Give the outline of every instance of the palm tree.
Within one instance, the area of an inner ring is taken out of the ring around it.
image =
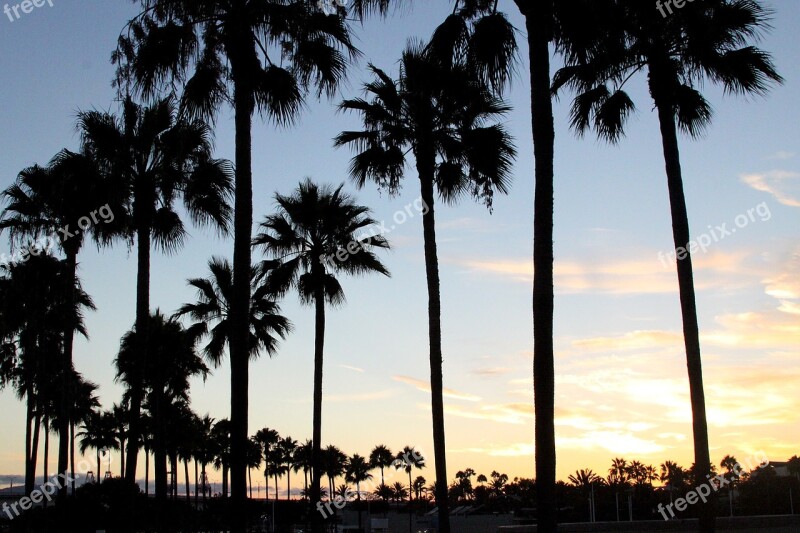
[[[228,498],[228,484],[230,463],[231,459],[230,454],[231,439],[230,434],[230,421],[227,419],[221,419],[214,424],[211,431],[211,440],[214,460],[213,462],[215,469],[222,469],[222,498]]]
[[[748,44],[768,28],[769,12],[756,0],[716,0],[689,5],[665,19],[652,6],[635,0],[572,0],[569,12],[582,14],[564,20],[564,44],[567,66],[556,74],[553,90],[569,85],[578,93],[573,109],[572,124],[580,133],[593,126],[600,137],[616,143],[623,135],[625,122],[635,107],[625,90],[626,83],[638,72],[647,71],[648,88],[659,119],[667,179],[691,399],[697,484],[704,482],[709,472],[710,461],[701,355],[691,254],[689,224],[683,184],[678,137],[679,129],[693,137],[699,136],[712,118],[712,108],[699,90],[704,79],[723,85],[724,91],[739,94],[765,94],[772,82],[782,82],[768,53]],[[700,531],[714,531],[715,523],[713,503],[700,502]]]
[[[128,411],[124,405],[113,404],[111,411],[114,424],[114,432],[115,436],[118,441],[118,449],[120,452],[120,476],[125,478],[125,443],[129,436]]]
[[[425,459],[414,447],[406,446],[396,455],[394,466],[398,469],[403,469],[407,473],[409,480],[409,487],[413,487],[412,478],[412,471],[414,468],[421,469],[425,467]]]
[[[213,225],[221,232],[226,232],[231,219],[232,165],[228,161],[212,159],[213,133],[208,125],[198,120],[192,121],[178,117],[173,99],[162,99],[147,107],[136,104],[129,96],[123,100],[121,116],[96,111],[80,112],[78,123],[84,152],[102,169],[128,206],[129,216],[119,218],[120,236],[137,245],[137,278],[136,327],[141,339],[140,358],[146,359],[147,324],[150,312],[150,255],[153,244],[168,254],[175,251],[183,244],[187,234],[174,204],[181,197],[185,209],[195,223]],[[140,441],[139,418],[143,394],[141,376],[131,376],[129,445],[127,470],[129,482],[134,482]]]
[[[306,440],[303,444],[299,445],[294,455],[294,465],[293,470],[297,473],[302,469],[304,476],[304,487],[302,495],[304,499],[308,497],[308,475],[312,467],[313,444],[310,440]]]
[[[287,501],[290,500],[290,474],[293,466],[295,453],[298,447],[297,441],[287,436],[278,443],[277,448],[282,466],[286,474],[287,480]]]
[[[101,451],[109,456],[110,462],[110,450],[119,448],[114,431],[114,423],[113,414],[97,410],[93,412],[83,423],[83,429],[76,434],[80,438],[79,445],[80,454],[85,454],[88,449],[94,449],[96,452],[97,470],[95,479],[98,484],[102,481],[101,458]]]
[[[343,184],[336,188],[321,187],[306,179],[291,196],[275,195],[279,213],[268,216],[260,226],[261,231],[254,240],[254,244],[264,247],[265,252],[274,261],[265,263],[275,267],[269,272],[268,283],[277,294],[285,294],[292,288],[296,288],[302,303],[315,305],[314,391],[313,410],[313,444],[311,500],[312,507],[320,501],[322,408],[322,391],[326,304],[341,305],[344,301],[344,293],[335,274],[363,275],[377,272],[389,277],[389,273],[372,250],[389,248],[388,241],[381,235],[366,236],[365,232],[375,223],[368,208],[356,204],[351,197],[342,191]],[[318,513],[314,513],[314,520],[318,521]]]
[[[368,472],[372,467],[367,459],[358,454],[354,454],[347,461],[345,468],[345,481],[349,483],[355,483],[356,487],[357,499],[360,503],[361,499],[360,483],[366,481],[370,480],[374,477]],[[362,526],[361,513],[361,507],[358,505],[358,526],[360,530]]]
[[[336,478],[345,475],[348,458],[339,448],[333,445],[328,445],[323,451],[323,456],[322,471],[328,477],[329,485],[329,494],[332,499],[335,494],[335,482]]]
[[[412,489],[418,500],[421,499],[427,490],[426,486],[427,480],[422,476],[417,476],[414,480],[412,485]]]
[[[167,498],[167,465],[168,453],[167,446],[169,413],[174,411],[176,404],[189,404],[189,379],[194,376],[206,377],[209,371],[198,354],[196,348],[198,336],[196,331],[187,330],[176,320],[166,318],[158,309],[150,318],[147,329],[147,360],[139,358],[141,342],[135,327],[123,336],[115,363],[117,370],[116,380],[127,385],[127,394],[132,393],[135,384],[131,381],[142,377],[147,403],[153,422],[156,498],[160,503]]]
[[[63,332],[66,324],[72,324],[77,332],[85,337],[89,336],[83,324],[83,309],[95,309],[91,298],[82,290],[78,278],[71,277],[68,264],[55,258],[45,251],[30,256],[25,262],[0,266],[0,338],[2,342],[3,373],[6,380],[13,384],[19,399],[26,398],[25,467],[26,489],[33,490],[40,427],[43,414],[47,413],[46,426],[52,421],[52,427],[61,428],[64,409],[60,403],[61,395],[58,385],[63,385]],[[73,307],[64,296],[64,288],[71,279],[73,286]],[[77,374],[70,363],[69,371],[72,375],[68,381],[74,387]],[[68,397],[75,401],[82,399],[83,395],[70,393]],[[49,438],[47,426],[44,438]]]
[[[206,469],[207,465],[213,463],[215,457],[214,452],[213,429],[216,422],[208,413],[198,420],[198,438],[197,447],[195,451],[195,459],[200,462],[201,470],[201,489],[203,496],[203,501],[205,502],[207,493],[209,489],[207,485],[207,473]]]
[[[409,496],[409,490],[402,483],[398,481],[391,486],[392,496],[397,502],[402,502],[402,500]]]
[[[278,478],[285,472],[285,468],[282,463],[282,457],[281,452],[275,445],[265,456],[265,461],[266,465],[265,470],[265,475],[267,487],[269,486],[269,476],[273,477],[274,481],[275,495],[275,500],[278,501]]]
[[[395,456],[386,445],[381,444],[374,447],[370,454],[369,461],[372,468],[379,468],[381,473],[381,484],[385,484],[384,477],[384,468],[392,466],[394,464]]]
[[[351,163],[351,176],[360,188],[370,180],[393,195],[399,191],[408,154],[413,154],[420,185],[428,298],[433,435],[437,485],[441,491],[437,496],[441,531],[449,533],[443,394],[440,284],[435,223],[435,192],[446,202],[455,203],[463,194],[470,194],[491,206],[494,192],[507,192],[510,169],[515,152],[508,134],[500,124],[486,124],[504,115],[510,109],[476,78],[471,68],[462,62],[444,65],[433,55],[418,45],[407,48],[402,57],[399,80],[395,80],[377,67],[369,65],[376,79],[363,87],[372,100],[357,99],[345,100],[339,108],[361,114],[364,131],[344,131],[335,140],[336,146],[351,145],[358,152]]]
[[[188,316],[196,322],[190,329],[200,336],[208,336],[209,340],[203,350],[206,359],[213,364],[215,368],[219,366],[225,353],[225,347],[230,345],[234,329],[232,313],[233,283],[234,274],[232,266],[227,260],[214,257],[207,263],[211,274],[209,278],[196,278],[188,280],[188,284],[197,289],[198,298],[195,303],[185,304],[176,312],[175,317]],[[264,351],[272,357],[277,351],[278,338],[283,339],[292,329],[291,322],[280,314],[280,305],[275,301],[265,280],[263,271],[252,266],[250,276],[251,281],[248,329],[248,353],[251,358],[256,358]]]
[[[121,91],[132,86],[148,96],[185,80],[182,106],[188,114],[208,118],[226,101],[233,105],[236,137],[236,170],[234,236],[234,298],[232,310],[234,329],[231,350],[231,389],[233,530],[241,533],[245,527],[246,471],[248,371],[247,326],[251,257],[252,203],[252,120],[255,110],[281,124],[291,123],[300,113],[306,95],[310,90],[333,95],[344,76],[348,59],[356,55],[342,9],[331,17],[320,11],[314,2],[271,0],[255,2],[218,2],[187,0],[141,0],[142,12],[130,22],[112,59],[118,66],[118,82]]]
[[[579,470],[568,476],[570,482],[577,487],[582,488],[587,488],[603,479],[601,478],[590,469],[587,470]]]
[[[101,242],[108,242],[113,232],[113,225],[100,222],[99,213],[107,209],[110,215],[104,222],[113,223],[115,213],[122,213],[107,182],[103,180],[92,160],[84,155],[63,150],[54,157],[46,168],[35,165],[20,172],[15,184],[7,188],[2,194],[7,204],[0,218],[0,231],[9,230],[11,240],[25,249],[29,249],[34,239],[55,239],[65,256],[67,274],[62,278],[61,296],[67,309],[75,308],[78,296],[75,287],[77,268],[77,257],[87,235]],[[73,318],[63,322],[63,344],[60,369],[61,387],[59,426],[58,474],[67,477],[70,436],[69,426],[71,403],[69,399],[74,334],[77,328]],[[66,497],[66,484],[59,488],[59,499]]]
[[[252,469],[260,469],[260,466],[263,460],[261,444],[252,436],[250,440],[250,445],[248,449],[248,459],[247,463],[248,469],[248,475],[249,497],[251,499],[253,498],[252,491],[253,486],[252,483]]]

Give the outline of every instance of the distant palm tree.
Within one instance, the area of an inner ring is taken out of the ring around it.
[[[109,412],[97,411],[94,412],[84,421],[82,429],[78,432],[79,442],[79,449],[82,455],[88,450],[93,448],[96,452],[97,469],[95,479],[97,483],[101,483],[103,479],[103,474],[101,468],[101,452],[108,456],[108,464],[110,470],[110,451],[114,449],[118,449],[118,443],[115,436],[113,415]]]
[[[266,217],[260,228],[261,232],[254,238],[254,245],[262,246],[272,261],[264,262],[274,268],[269,271],[268,284],[278,294],[285,294],[292,288],[296,289],[302,303],[315,305],[314,389],[313,408],[313,459],[311,495],[312,507],[318,503],[321,474],[322,391],[326,304],[341,305],[344,301],[344,293],[336,274],[360,275],[378,273],[388,276],[389,272],[374,253],[374,249],[389,249],[388,241],[381,235],[369,236],[365,234],[376,222],[370,217],[370,209],[355,203],[354,199],[342,191],[343,185],[336,188],[321,187],[306,179],[290,196],[276,195],[278,213]]]
[[[590,469],[586,470],[579,470],[568,476],[570,482],[577,487],[582,488],[587,488],[603,480]]]
[[[635,0],[566,0],[570,7],[567,13],[581,13],[572,19],[566,17],[561,24],[565,36],[563,49],[568,65],[557,73],[553,83],[554,92],[565,85],[574,88],[578,95],[573,106],[572,124],[580,133],[594,126],[601,138],[616,142],[623,136],[626,120],[636,107],[624,87],[637,72],[647,72],[648,89],[659,119],[666,169],[693,419],[693,429],[697,484],[704,483],[709,472],[710,461],[699,331],[690,245],[690,230],[683,183],[678,136],[679,129],[693,137],[699,136],[712,119],[713,110],[700,91],[704,79],[720,84],[727,93],[760,95],[767,92],[771,82],[782,82],[769,54],[749,44],[768,28],[769,11],[756,0],[720,0],[691,4],[665,18],[652,5]],[[716,525],[713,501],[699,503],[700,531],[713,531]]]
[[[393,498],[398,502],[402,502],[405,498],[409,497],[409,489],[399,481],[394,483],[391,487],[392,493]]]
[[[125,444],[128,437],[129,426],[128,421],[128,411],[124,405],[113,404],[111,411],[114,423],[114,433],[119,443],[117,448],[120,452],[120,476],[124,478],[125,476]]]
[[[106,180],[102,178],[92,160],[85,155],[63,150],[56,155],[46,167],[36,165],[21,171],[15,184],[7,188],[2,194],[7,204],[0,218],[0,231],[8,230],[12,241],[28,250],[33,239],[55,239],[64,254],[67,270],[60,293],[67,309],[75,308],[78,295],[75,289],[77,269],[77,257],[87,236],[104,243],[109,242],[114,230],[110,224],[100,223],[99,210],[108,205],[110,213],[123,213],[120,205],[114,201],[115,195]],[[74,319],[63,322],[63,344],[60,370],[61,388],[59,427],[58,474],[67,476],[70,438],[70,409],[72,404],[69,400],[74,334],[77,329]],[[59,489],[58,496],[61,501],[66,495],[66,484]]]
[[[206,468],[208,464],[213,464],[215,457],[215,447],[213,431],[215,421],[208,413],[198,420],[198,430],[199,438],[196,451],[196,461],[200,461],[201,471],[201,491],[203,495],[203,501],[205,502],[206,496],[210,489],[207,485],[207,473]]]
[[[302,469],[304,476],[304,487],[302,495],[304,499],[308,497],[308,475],[312,467],[313,444],[310,440],[306,440],[303,444],[299,445],[294,455],[294,465],[293,470],[297,473]]]
[[[149,96],[163,89],[170,90],[176,82],[185,82],[181,107],[190,115],[211,118],[226,101],[234,107],[236,158],[236,181],[234,235],[234,287],[231,368],[232,461],[233,531],[241,533],[245,530],[248,367],[247,331],[249,272],[251,264],[252,197],[252,118],[256,110],[280,124],[292,123],[301,112],[306,92],[333,95],[344,77],[347,63],[357,52],[351,41],[344,10],[337,10],[336,16],[328,16],[313,2],[285,2],[278,0],[251,2],[198,2],[194,0],[141,0],[142,12],[130,22],[112,59],[118,67],[118,84],[121,93],[131,87]],[[321,524],[315,524],[316,531],[321,531]]]
[[[95,111],[79,112],[78,127],[81,134],[83,150],[96,164],[120,193],[122,201],[129,205],[129,216],[117,215],[120,236],[137,245],[136,327],[143,343],[139,356],[146,360],[147,324],[150,312],[150,260],[152,244],[169,254],[180,248],[187,234],[174,203],[182,198],[183,207],[195,223],[214,225],[220,232],[226,232],[231,218],[230,200],[232,191],[233,168],[230,162],[212,158],[213,132],[207,124],[178,116],[173,99],[162,99],[147,107],[138,105],[128,95],[122,103],[121,116]],[[140,376],[131,376],[129,444],[127,470],[129,483],[135,481],[139,444],[139,418],[143,393]]]
[[[329,482],[329,494],[332,498],[335,494],[335,484],[336,478],[345,475],[348,458],[339,448],[333,445],[328,445],[323,451],[323,471],[328,478]]]
[[[406,167],[408,154],[413,154],[420,188],[428,301],[433,439],[437,482],[440,492],[436,497],[442,531],[449,533],[443,394],[440,282],[435,222],[435,196],[437,192],[444,202],[455,203],[462,195],[472,195],[490,206],[495,192],[505,193],[508,189],[512,161],[515,155],[512,141],[501,124],[490,124],[508,112],[508,106],[491,92],[467,64],[455,62],[447,66],[420,45],[412,45],[403,52],[398,80],[371,64],[370,69],[375,79],[364,86],[370,100],[360,98],[343,101],[339,108],[360,114],[364,129],[360,131],[346,131],[337,136],[335,146],[351,145],[357,152],[351,163],[351,176],[360,188],[371,181],[392,194],[398,193]]]
[[[252,436],[250,440],[250,445],[248,449],[248,459],[247,463],[248,469],[248,474],[249,496],[252,500],[253,497],[252,492],[253,487],[252,482],[252,469],[259,470],[263,459],[261,444]]]
[[[286,474],[287,480],[287,500],[290,500],[290,476],[294,463],[294,456],[298,446],[297,441],[287,436],[280,440],[277,446],[277,450],[279,451],[281,464]]]
[[[214,459],[213,463],[216,469],[222,469],[222,498],[228,498],[228,485],[230,462],[230,447],[231,443],[230,434],[230,421],[227,419],[221,419],[214,424],[211,431],[211,438],[213,454]]]
[[[374,468],[379,468],[381,473],[381,484],[385,484],[384,477],[384,469],[393,465],[395,458],[395,456],[387,446],[381,444],[374,447],[370,454],[370,459],[369,457],[370,465]]]
[[[412,489],[418,500],[424,496],[427,491],[426,483],[427,483],[426,479],[422,476],[417,476],[414,480],[412,485]]]
[[[355,453],[353,456],[348,459],[345,469],[345,481],[356,485],[357,500],[361,502],[361,496],[360,483],[371,480],[373,476],[369,472],[372,467],[367,459]],[[358,526],[360,530],[362,526],[361,508],[359,505],[358,510]]]
[[[406,446],[397,454],[394,466],[398,469],[402,469],[407,473],[409,480],[409,488],[413,487],[412,478],[412,469],[422,469],[425,465],[425,460],[414,447]],[[409,497],[412,495],[409,491]]]

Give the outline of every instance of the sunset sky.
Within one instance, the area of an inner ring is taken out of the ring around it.
[[[605,475],[614,456],[657,465],[670,458],[687,467],[692,463],[691,413],[675,271],[668,259],[672,246],[667,190],[657,122],[641,76],[630,85],[638,110],[621,145],[612,148],[590,136],[579,140],[568,128],[569,95],[556,103],[555,267],[556,419],[559,479],[583,467]],[[702,140],[681,139],[685,187],[693,236],[711,243],[694,257],[712,461],[731,453],[743,460],[762,450],[774,462],[800,453],[800,108],[800,56],[797,52],[800,5],[794,0],[772,0],[774,30],[760,44],[772,54],[786,82],[764,98],[736,99],[707,84],[704,89],[717,114]],[[417,1],[384,21],[372,20],[354,30],[363,56],[334,101],[310,101],[297,125],[280,129],[256,119],[254,131],[255,221],[274,210],[274,192],[288,193],[304,178],[345,186],[388,227],[393,250],[383,257],[393,276],[343,280],[347,305],[328,312],[322,442],[365,456],[375,444],[415,446],[432,457],[426,299],[421,218],[411,206],[419,196],[418,181],[410,168],[401,196],[390,198],[370,187],[358,192],[346,177],[351,152],[333,149],[331,139],[342,130],[358,128],[357,117],[338,114],[333,105],[360,92],[368,60],[392,72],[408,38],[426,38],[453,7],[448,1]],[[494,212],[469,201],[437,211],[441,272],[446,424],[449,477],[467,466],[487,475],[493,470],[533,478],[532,318],[531,314],[533,167],[524,26],[511,0],[500,2],[519,30],[520,64],[508,99],[514,107],[507,124],[519,147],[511,195],[495,199]],[[79,147],[74,121],[78,109],[116,110],[109,57],[123,24],[136,13],[136,5],[122,0],[55,0],[14,21],[0,15],[0,188],[9,186],[23,167],[48,161],[59,149]],[[89,244],[80,257],[79,274],[99,309],[86,318],[91,341],[77,340],[74,364],[87,378],[99,384],[104,408],[121,399],[122,387],[114,383],[113,361],[122,335],[134,324],[135,251],[122,244],[99,252]],[[301,441],[311,436],[313,347],[313,311],[290,294],[281,306],[296,328],[272,360],[264,356],[251,366],[250,433],[267,426]],[[190,240],[176,256],[152,255],[152,306],[169,314],[196,296],[184,280],[205,275],[210,256],[231,256],[233,242],[192,227]],[[24,473],[24,406],[9,388],[0,393],[0,486],[6,486],[8,476]],[[229,416],[228,359],[207,381],[192,384],[192,407],[218,419]],[[226,108],[217,121],[216,156],[234,158],[232,116]],[[433,481],[432,461],[422,475]],[[5,235],[0,251],[8,252]]]

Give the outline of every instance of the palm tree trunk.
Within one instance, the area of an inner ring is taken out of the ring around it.
[[[125,480],[125,466],[126,468],[125,461],[125,442],[126,442],[125,438],[119,437],[120,447],[120,464],[121,472],[120,477]]]
[[[274,476],[275,488],[275,498],[276,502],[279,498],[278,493],[278,476],[277,472]]]
[[[689,381],[693,423],[694,450],[696,474],[695,483],[698,485],[705,482],[710,470],[709,441],[706,414],[699,332],[691,255],[689,251],[690,234],[688,216],[684,194],[675,116],[671,106],[657,103],[668,184],[674,243],[676,255],[681,311]],[[713,533],[715,529],[715,508],[713,500],[698,503],[699,521],[699,532],[704,533]]]
[[[195,459],[194,464],[195,489],[194,502],[196,508],[198,504],[198,488],[199,482],[198,467],[198,463],[197,459]]]
[[[44,440],[43,471],[43,484],[47,483],[48,475],[49,449],[49,421],[47,417],[45,417],[43,422],[44,428]],[[46,497],[43,501],[43,508],[47,509],[48,500]]]
[[[227,464],[223,464],[222,471],[223,476],[222,485],[222,494],[223,498],[228,498],[228,468]]]
[[[187,505],[190,503],[191,499],[190,489],[189,474],[189,470],[188,459],[184,459],[184,463],[185,485],[185,489]]]
[[[142,372],[147,363],[148,339],[148,326],[150,311],[150,270],[151,232],[149,226],[137,220],[137,276],[136,299],[136,317],[135,326],[138,344],[137,348],[138,364],[134,365],[131,377],[129,416],[127,465],[123,460],[124,470],[127,474],[126,479],[129,483],[135,483],[138,455],[141,437],[141,405],[144,393]],[[142,191],[142,185],[137,183],[135,192],[134,207],[134,217],[139,218],[146,207],[146,191]]]
[[[316,505],[321,499],[321,490],[322,462],[321,443],[322,393],[324,347],[326,319],[325,314],[325,302],[324,291],[320,281],[320,275],[321,265],[316,265],[312,272],[316,284],[315,293],[315,342],[314,365],[313,406],[312,466],[311,508],[316,510]],[[321,514],[315,511],[312,515],[312,533],[321,533],[323,527]]]
[[[437,492],[436,498],[439,520],[439,532],[450,533],[450,528],[447,489],[446,448],[443,397],[443,363],[441,329],[441,309],[439,272],[435,228],[434,189],[435,153],[427,150],[416,154],[421,190],[421,197],[427,210],[423,215],[424,249],[428,296],[428,306],[432,411],[434,450]]]
[[[72,389],[71,376],[74,334],[75,326],[72,315],[65,322],[62,367],[60,405],[60,415],[58,419],[59,446],[58,453],[58,475],[63,484],[59,482],[58,501],[62,503],[67,494],[67,483],[63,482],[68,474],[69,438],[69,422],[72,418],[71,413],[72,409],[71,394]],[[65,292],[65,307],[70,310],[74,309],[75,296],[75,285],[77,265],[77,252],[72,250],[67,246],[65,251],[66,259],[66,282],[69,284]]]
[[[25,448],[26,452],[25,457],[25,493],[29,494],[33,491],[35,482],[35,451],[39,444],[32,443],[34,433],[32,427],[35,421],[34,400],[32,393],[29,388],[27,392],[26,423]]]
[[[149,451],[145,446],[145,492],[146,496],[149,496],[149,485],[150,455]]]
[[[287,469],[287,501],[291,500],[290,499],[290,469]]]
[[[156,387],[153,418],[154,424],[154,437],[153,441],[155,480],[155,488],[156,508],[160,510],[167,498],[168,494],[167,465],[167,452],[165,448],[165,436],[166,432],[164,416],[164,411],[167,403],[163,389],[159,379],[159,383]],[[157,511],[156,520],[160,515],[160,511]]]
[[[248,467],[248,476],[249,494],[249,498],[252,499],[252,469]]]
[[[204,504],[206,501],[206,496],[207,488],[206,484],[207,476],[206,467],[206,463],[203,463],[201,469],[201,477],[203,481],[202,492],[203,490],[203,495],[202,495]]]
[[[70,455],[71,487],[71,492],[74,496],[75,492],[76,483],[75,460],[75,424],[74,420],[70,420]]]
[[[101,471],[100,452],[100,448],[96,449],[96,454],[97,470],[96,483],[99,484],[101,483]]]
[[[555,140],[553,110],[550,88],[550,43],[552,36],[553,6],[550,0],[515,0],[525,18],[528,36],[532,118],[532,131],[535,161],[534,236],[533,262],[534,266],[533,299],[534,358],[533,369],[535,415],[535,462],[537,486],[537,511],[539,531],[549,533],[557,530],[556,481],[556,454],[554,421],[555,399],[553,337],[554,294],[553,279],[554,145]]]

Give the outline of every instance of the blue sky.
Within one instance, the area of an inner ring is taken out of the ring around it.
[[[589,136],[579,140],[567,129],[568,96],[556,103],[556,309],[558,474],[562,477],[580,467],[605,472],[612,457],[621,456],[657,464],[668,458],[691,464],[691,427],[674,268],[662,266],[657,254],[671,251],[669,208],[656,119],[641,77],[631,85],[638,110],[621,145],[612,148]],[[796,53],[800,6],[792,0],[772,0],[774,30],[763,41],[787,82],[763,98],[733,99],[709,84],[704,88],[717,113],[703,140],[681,139],[685,186],[693,235],[700,236],[761,206],[751,220],[695,258],[713,460],[731,452],[744,457],[763,449],[775,461],[797,453],[800,320],[800,143],[797,136],[800,59]],[[506,119],[519,151],[511,194],[496,199],[493,213],[468,201],[457,207],[442,207],[437,216],[441,272],[449,469],[503,470],[512,476],[533,476],[531,277],[533,170],[524,28],[510,1],[502,5],[519,29],[520,63],[509,98],[515,110]],[[344,279],[347,306],[330,311],[326,343],[324,439],[351,453],[366,453],[379,442],[397,449],[408,444],[432,452],[429,411],[425,281],[420,216],[413,216],[388,235],[394,249],[384,257],[393,278]],[[134,4],[121,0],[55,0],[14,21],[0,16],[0,188],[9,186],[23,167],[48,161],[61,147],[76,148],[75,115],[79,109],[116,110],[109,57],[125,21],[137,12]],[[333,150],[331,139],[340,131],[357,127],[356,118],[336,113],[333,103],[359,93],[367,60],[391,71],[409,37],[427,38],[453,5],[428,0],[381,21],[373,19],[355,31],[363,57],[334,101],[311,101],[296,126],[280,129],[257,119],[254,130],[255,219],[274,210],[273,192],[288,193],[304,177],[335,184],[347,181],[348,150]],[[122,335],[134,323],[135,251],[120,245],[99,252],[88,245],[80,258],[80,274],[99,309],[86,319],[92,341],[78,341],[74,355],[77,368],[98,384],[106,408],[121,398],[112,363]],[[311,435],[313,312],[288,296],[282,307],[296,327],[275,358],[257,361],[251,368],[251,433],[265,425],[303,441]],[[170,313],[195,296],[184,280],[205,274],[210,256],[231,254],[231,243],[194,227],[186,247],[174,256],[152,255],[152,305]],[[1,391],[0,475],[22,472],[24,409],[11,390]],[[229,378],[227,362],[206,381],[193,384],[193,408],[218,418],[228,416]],[[415,176],[411,171],[401,195],[395,198],[346,185],[381,220],[389,221],[419,196]],[[216,155],[233,159],[232,115],[225,109],[217,122]]]

